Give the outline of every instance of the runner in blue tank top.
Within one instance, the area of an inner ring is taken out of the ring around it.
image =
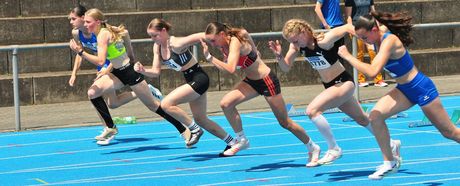
[[[326,140],[328,146],[328,150],[322,158],[318,159],[320,152],[319,145],[312,155],[307,167],[313,167],[325,164],[330,164],[342,156],[342,151],[335,139],[328,121],[323,115],[324,110],[334,108],[338,108],[352,118],[360,125],[366,128],[369,132],[373,133],[372,129],[367,115],[360,106],[357,99],[353,96],[355,84],[352,77],[345,69],[341,62],[337,53],[339,46],[342,45],[340,41],[349,30],[353,30],[352,25],[347,25],[335,28],[324,34],[317,34],[313,33],[313,29],[305,20],[299,19],[291,19],[284,24],[283,31],[283,37],[290,43],[289,49],[283,58],[281,43],[278,41],[269,41],[269,47],[275,55],[281,70],[285,72],[289,71],[294,64],[296,57],[300,55],[318,72],[325,89],[311,101],[306,110],[306,113],[312,122],[317,128]],[[391,143],[394,148],[395,152],[399,150],[399,140],[395,140]]]
[[[360,16],[357,21],[353,23],[356,36],[370,44],[374,44],[378,53],[371,64],[363,63],[351,55],[348,51],[345,46],[339,47],[339,55],[346,60],[359,71],[370,77],[374,77],[383,69],[387,71],[397,82],[397,86],[391,90],[378,101],[372,110],[369,117],[378,143],[382,152],[384,160],[383,165],[378,167],[377,171],[368,176],[371,179],[381,179],[385,176],[391,173],[397,172],[401,163],[401,159],[393,154],[390,147],[390,138],[387,126],[385,120],[393,115],[408,109],[416,104],[419,105],[426,116],[441,133],[445,137],[460,143],[460,128],[458,128],[451,122],[447,113],[443,107],[439,98],[437,90],[432,81],[415,67],[409,53],[405,47],[414,42],[409,33],[412,27],[411,22],[411,17],[404,13],[391,13],[371,12],[371,15]],[[386,26],[392,33],[387,33],[378,28],[382,25]]]

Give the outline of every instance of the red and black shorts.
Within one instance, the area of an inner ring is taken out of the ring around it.
[[[246,77],[243,81],[247,83],[261,95],[268,97],[277,95],[281,93],[281,90],[279,80],[272,70],[267,76],[262,79],[256,80],[251,80],[247,78]]]

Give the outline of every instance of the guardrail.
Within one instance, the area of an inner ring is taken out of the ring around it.
[[[62,48],[69,47],[68,42],[63,43],[39,44],[20,45],[0,46],[0,51],[12,51],[12,58],[13,80],[14,103],[15,111],[15,119],[16,131],[21,131],[20,106],[19,97],[18,74],[18,58],[17,56],[20,50],[26,50],[42,48]],[[442,28],[455,28],[460,27],[460,22],[447,22],[443,23],[434,23],[418,24],[414,25],[414,29],[419,29]],[[283,32],[264,32],[262,33],[250,33],[251,37],[256,38],[274,37],[281,36]],[[153,42],[151,39],[133,39],[131,43],[146,43]],[[353,37],[352,46],[352,52],[355,57],[357,53],[356,39],[357,38]],[[359,101],[359,86],[355,86],[355,96]],[[357,83],[357,70],[353,68],[354,80]],[[196,44],[193,48],[193,52],[196,57],[197,55],[197,48]],[[328,30],[323,30],[315,30],[315,32],[323,32]]]

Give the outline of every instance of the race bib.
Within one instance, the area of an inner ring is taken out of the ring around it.
[[[318,70],[319,69],[325,69],[330,67],[331,66],[329,62],[322,56],[311,56],[309,57],[305,57],[305,60],[308,61],[313,68]]]
[[[182,67],[175,62],[175,61],[171,59],[167,61],[164,61],[163,64],[167,66],[169,66],[167,67],[176,71],[180,71]]]

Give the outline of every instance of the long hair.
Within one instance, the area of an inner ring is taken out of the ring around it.
[[[147,29],[154,29],[160,31],[164,28],[169,32],[172,29],[172,25],[168,22],[162,19],[158,18],[155,18],[152,20],[151,21],[147,27]]]
[[[369,31],[370,30],[379,23],[385,26],[394,34],[400,39],[404,46],[408,46],[414,42],[414,40],[410,33],[412,29],[413,25],[411,23],[412,17],[405,12],[391,13],[385,12],[381,12],[373,11],[368,15],[360,16],[357,21],[353,23],[356,30],[363,28]]]
[[[113,26],[108,24],[104,17],[103,13],[98,9],[93,8],[93,9],[88,10],[85,14],[85,16],[88,16],[100,21],[101,21],[101,26],[102,28],[106,28],[112,35],[111,43],[112,42],[118,41],[122,40],[122,32],[123,34],[126,30],[124,26],[125,25]]]
[[[213,34],[215,35],[221,32],[222,31],[228,35],[234,37],[235,37],[241,42],[249,42],[249,39],[245,37],[241,31],[244,29],[240,28],[235,28],[228,25],[224,23],[216,22],[212,22],[208,24],[205,31],[205,34]]]
[[[303,33],[306,33],[310,35],[315,39],[318,39],[318,35],[320,34],[315,34],[313,30],[313,29],[308,22],[302,19],[290,19],[284,24],[282,32],[283,37],[286,39],[289,37]]]

